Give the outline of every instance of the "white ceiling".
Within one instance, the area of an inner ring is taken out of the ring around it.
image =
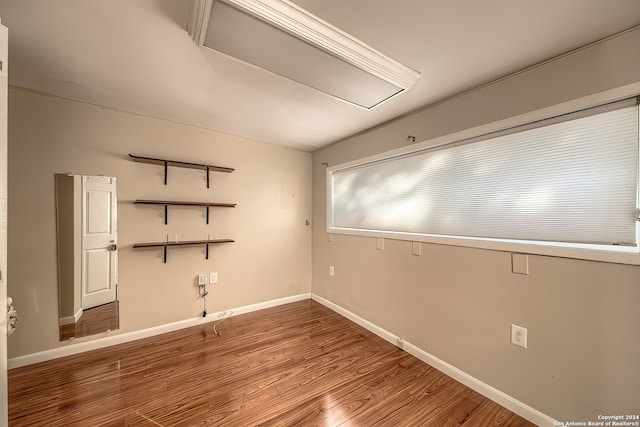
[[[636,0],[366,0],[294,0],[297,4],[400,62],[422,73],[416,85],[408,91],[371,110],[361,109],[299,84],[204,48],[198,48],[186,31],[190,0],[0,0],[0,17],[9,30],[9,82],[13,85],[127,111],[184,123],[271,143],[311,151],[443,99],[636,25],[640,24],[640,1]]]

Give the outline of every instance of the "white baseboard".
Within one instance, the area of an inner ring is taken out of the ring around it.
[[[13,358],[7,360],[7,369],[12,369],[93,350],[107,347],[128,342],[207,323],[213,323],[223,317],[229,317],[312,298],[310,293],[298,295],[277,299],[213,313],[208,313],[206,318],[201,317],[183,320],[142,330],[119,334],[116,330],[91,337],[89,341],[83,341],[73,340],[61,342],[61,347]]]
[[[403,341],[402,348],[406,351],[424,362],[446,374],[468,387],[539,426],[555,426],[560,425],[556,420],[479,380],[450,364],[430,354],[407,341]],[[327,307],[393,344],[397,345],[398,337],[386,330],[366,320],[330,301],[312,293],[312,299]]]
[[[63,326],[77,323],[81,317],[83,313],[83,309],[81,307],[75,314],[74,316],[70,316],[64,317],[59,319],[59,326]]]

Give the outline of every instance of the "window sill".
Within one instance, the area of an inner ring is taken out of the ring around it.
[[[573,259],[633,265],[640,265],[640,250],[636,247],[625,246],[576,244],[553,242],[521,241],[516,240],[496,239],[449,236],[429,235],[343,228],[333,227],[327,227],[327,233],[401,240],[481,249],[508,252],[514,252]]]

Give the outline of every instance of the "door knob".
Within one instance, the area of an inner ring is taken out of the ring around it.
[[[108,249],[110,251],[116,251],[117,249],[117,243],[116,245],[115,241],[111,241],[111,244]]]

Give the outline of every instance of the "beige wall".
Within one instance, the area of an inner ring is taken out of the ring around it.
[[[423,244],[421,257],[412,256],[411,242],[386,240],[384,251],[376,250],[376,239],[337,235],[329,243],[326,232],[326,183],[324,161],[331,166],[406,145],[406,135],[413,135],[423,141],[640,82],[640,29],[630,32],[520,73],[316,152],[313,156],[313,292],[383,328],[480,380],[557,420],[596,420],[597,414],[637,414],[640,410],[637,387],[640,382],[640,335],[637,330],[640,323],[640,267],[529,255],[529,276],[511,273],[511,253],[429,244]],[[528,328],[529,348],[525,350],[508,343],[511,323]],[[335,266],[335,278],[328,275],[328,265]]]
[[[218,271],[220,284],[208,287],[207,310],[211,312],[311,292],[311,227],[304,225],[311,212],[311,154],[248,140],[202,129],[12,88],[9,94],[9,262],[12,273],[8,291],[20,316],[19,330],[9,339],[9,358],[67,345],[58,342],[58,321],[54,173],[67,173],[116,176],[118,185],[120,328],[119,334],[201,316],[203,306],[194,282],[197,273]],[[167,187],[163,186],[163,167],[132,162],[127,157],[128,153],[233,167],[237,170],[230,174],[211,173],[211,189],[206,189],[205,172],[187,169],[169,168]],[[213,236],[234,238],[237,242],[210,248],[210,260],[205,260],[203,247],[169,249],[168,263],[162,264],[161,249],[132,250],[133,243],[165,241],[167,233],[182,240],[202,239]],[[164,225],[161,207],[140,206],[131,203],[138,198],[228,202],[238,204],[232,209],[212,208],[210,225],[206,225],[203,208],[169,208],[169,225]]]

